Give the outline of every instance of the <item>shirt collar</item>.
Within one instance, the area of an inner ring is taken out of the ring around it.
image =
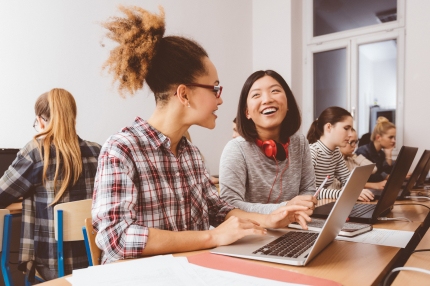
[[[170,139],[162,133],[150,125],[147,121],[140,118],[141,117],[136,117],[133,126],[142,136],[146,137],[151,145],[157,150],[160,146],[164,145],[165,148],[170,148],[170,143],[171,145]]]
[[[332,151],[332,150],[327,147],[322,141],[318,140],[317,143],[324,152],[325,153],[330,155],[333,154],[333,153],[336,149]]]

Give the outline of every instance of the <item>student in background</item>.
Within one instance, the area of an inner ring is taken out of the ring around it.
[[[241,136],[229,141],[223,151],[220,162],[220,192],[221,198],[243,210],[251,212],[268,213],[282,206],[300,205],[308,208],[308,214],[311,214],[317,201],[312,195],[315,193],[315,178],[308,143],[304,136],[296,133],[299,129],[301,124],[301,116],[293,94],[284,79],[276,71],[269,70],[255,72],[248,77],[241,91],[236,119],[238,130]],[[272,151],[276,148],[276,154]]]
[[[236,118],[234,118],[232,126],[233,132],[232,137],[233,139],[239,136],[240,136],[237,130]]]
[[[164,10],[158,16],[138,7],[119,7],[126,17],[113,17],[103,25],[110,31],[109,36],[119,44],[110,54],[107,66],[119,84],[120,92],[128,91],[132,94],[142,88],[145,80],[155,96],[156,108],[147,121],[137,117],[132,125],[113,135],[103,145],[99,160],[92,208],[93,226],[97,231],[96,242],[99,248],[103,250],[102,263],[109,263],[117,260],[169,253],[198,250],[229,244],[247,235],[266,234],[265,228],[285,227],[292,221],[298,221],[306,228],[306,220],[311,221],[303,206],[285,206],[268,215],[244,212],[221,200],[214,185],[209,181],[209,176],[197,147],[182,136],[192,124],[211,129],[215,127],[216,111],[222,103],[221,92],[217,70],[202,47],[192,40],[177,36],[164,36],[165,27]],[[216,227],[209,231],[210,224]]]
[[[342,154],[346,164],[347,168],[351,171],[356,167],[365,165],[372,164],[372,162],[366,159],[364,156],[355,154],[354,152],[358,143],[358,138],[356,130],[352,128],[352,134],[347,144],[343,147],[338,148]],[[375,189],[382,190],[386,183],[385,179],[384,181],[372,183],[368,182],[365,186],[366,189]],[[339,189],[342,188],[342,184],[335,177],[333,184],[329,188]],[[375,173],[377,169],[376,165],[372,173]]]
[[[384,117],[379,117],[372,133],[371,138],[371,142],[358,148],[356,151],[356,155],[361,155],[365,157],[372,162],[376,164],[377,172],[371,175],[368,182],[378,182],[389,179],[387,178],[391,172],[393,163],[392,156],[392,150],[394,149],[396,140],[396,128],[394,124],[390,122]]]
[[[324,181],[327,176],[330,176],[325,184],[319,194],[320,199],[326,198],[335,199],[339,197],[341,189],[332,189],[326,188],[332,184],[335,178],[340,181],[342,186],[345,184],[350,174],[339,148],[347,145],[352,135],[352,128],[353,122],[351,114],[343,108],[337,107],[329,107],[323,111],[317,119],[312,124],[307,134],[307,139],[309,140],[313,166],[315,170],[316,183],[319,187]],[[364,189],[359,196],[359,200],[366,201],[371,201],[374,197],[370,190]]]
[[[38,132],[31,141],[20,150],[15,160],[0,180],[0,208],[5,207],[23,197],[22,225],[19,268],[23,271],[28,270],[28,279],[32,282],[32,270],[36,269],[44,280],[58,278],[57,266],[56,245],[54,234],[54,208],[56,204],[92,198],[98,156],[100,151],[100,145],[80,139],[75,130],[77,110],[74,98],[68,91],[56,88],[38,97],[35,106],[36,119],[33,125]],[[88,264],[84,243],[80,242],[64,242],[65,264],[65,274],[71,274],[73,269],[86,268]]]

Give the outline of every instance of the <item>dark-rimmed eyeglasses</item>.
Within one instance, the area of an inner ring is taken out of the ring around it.
[[[221,96],[222,91],[223,87],[219,85],[216,86],[212,85],[208,85],[193,83],[189,83],[191,84],[185,84],[185,86],[189,86],[198,87],[204,88],[212,90],[215,93],[215,97],[218,98]],[[177,93],[176,91],[174,95],[177,95]]]
[[[38,118],[36,117],[34,122],[33,124],[33,128],[38,132],[40,132],[41,131],[38,123]],[[45,117],[39,116],[44,122],[45,120],[45,123],[47,123],[47,119],[43,118]]]
[[[356,146],[357,143],[358,145],[359,140],[353,140],[351,141],[350,141],[347,143],[351,146]]]

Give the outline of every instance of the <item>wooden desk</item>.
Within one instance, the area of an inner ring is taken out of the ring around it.
[[[406,285],[410,284],[417,285],[426,285],[430,284],[430,276],[427,274],[417,272],[407,271],[401,271],[393,282],[392,286],[399,285]],[[405,265],[405,267],[415,267],[430,270],[430,251],[428,252],[420,252],[412,253]],[[430,249],[430,228],[416,248],[417,249]]]
[[[392,268],[394,264],[401,254],[402,249],[393,247],[381,246],[341,241],[334,241],[316,257],[306,267],[299,267],[252,260],[246,260],[256,263],[296,272],[303,274],[332,280],[340,283],[344,285],[377,285]],[[374,228],[380,228],[411,231],[416,232],[422,225],[428,214],[428,209],[418,206],[394,206],[392,217],[404,216],[414,221],[413,222],[399,221],[384,221],[375,225]],[[63,278],[50,281],[42,284],[47,286],[52,285],[71,285]],[[203,251],[197,251],[178,254],[174,256],[188,256],[200,253]]]
[[[18,203],[14,203],[8,206],[6,209],[8,209],[12,215],[19,214],[23,213],[22,212],[22,202],[16,202]]]

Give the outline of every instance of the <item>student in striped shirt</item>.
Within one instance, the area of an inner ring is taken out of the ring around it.
[[[331,185],[335,178],[341,182],[342,186],[345,184],[350,174],[339,148],[345,146],[349,141],[352,134],[352,130],[353,122],[351,114],[343,108],[334,106],[326,109],[319,116],[312,124],[308,132],[307,136],[310,146],[312,161],[315,171],[316,185],[320,186],[326,177],[330,176],[325,184],[319,194],[319,199],[327,198],[334,199],[338,199],[341,189],[331,189],[326,187]],[[359,196],[359,200],[364,201],[371,201],[374,197],[370,190],[364,189]]]

